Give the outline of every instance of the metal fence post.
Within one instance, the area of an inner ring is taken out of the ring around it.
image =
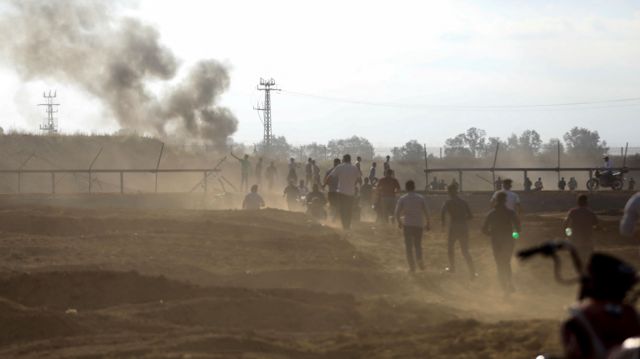
[[[51,193],[54,194],[56,193],[56,187],[55,176],[55,172],[51,172]]]

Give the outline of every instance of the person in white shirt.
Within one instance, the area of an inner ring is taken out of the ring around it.
[[[624,214],[622,219],[620,223],[620,231],[621,235],[629,237],[633,235],[638,221],[640,218],[640,191],[631,197],[626,204],[624,210]]]
[[[513,184],[511,179],[504,179],[502,183],[503,189],[495,192],[491,198],[490,202],[492,209],[495,205],[498,193],[504,192],[506,195],[506,202],[505,204],[508,209],[513,210],[516,214],[520,215],[521,209],[520,199],[519,195],[511,190]]]
[[[351,163],[351,157],[348,153],[343,156],[342,163],[338,165],[329,173],[328,177],[335,179],[337,179],[338,210],[340,215],[342,225],[344,229],[349,229],[351,225],[351,221],[353,209],[354,198],[356,194],[356,184],[360,179],[360,172],[357,167]]]
[[[613,164],[609,156],[605,156],[603,159],[604,163],[604,169],[610,171],[612,169],[613,165]]]
[[[258,193],[258,185],[253,185],[251,188],[251,192],[245,196],[241,207],[245,210],[258,210],[266,205],[262,197]]]
[[[409,180],[405,185],[407,193],[398,200],[395,210],[395,215],[399,228],[403,229],[405,244],[406,255],[410,271],[415,273],[416,261],[420,270],[424,270],[424,264],[422,254],[422,242],[423,230],[430,230],[430,222],[427,204],[425,198],[421,195],[414,192],[415,188],[415,181]]]

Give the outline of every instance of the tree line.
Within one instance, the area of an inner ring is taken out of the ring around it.
[[[498,147],[502,155],[506,154],[516,156],[520,158],[555,158],[559,150],[561,154],[578,158],[591,159],[600,157],[608,152],[607,142],[601,139],[597,131],[593,131],[586,128],[573,127],[560,138],[551,138],[547,142],[543,142],[539,133],[534,130],[526,130],[519,134],[512,134],[505,139],[489,136],[484,129],[472,127],[464,132],[447,139],[443,148],[443,154],[445,158],[458,159],[484,159],[493,157]],[[347,138],[330,140],[326,144],[314,142],[309,144],[296,146],[289,144],[284,136],[278,136],[272,139],[270,157],[277,158],[286,158],[290,157],[301,158],[309,157],[319,159],[339,158],[346,153],[372,160],[375,156],[375,148],[369,140],[363,137],[355,136]],[[422,143],[414,138],[401,146],[391,148],[391,156],[393,160],[411,162],[424,160],[425,151]],[[254,147],[255,154],[264,153],[264,143],[261,142]]]

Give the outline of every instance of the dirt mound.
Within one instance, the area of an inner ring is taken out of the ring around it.
[[[13,302],[0,298],[0,345],[21,341],[34,340],[57,337],[75,335],[86,330],[74,320],[72,316],[67,315],[60,313],[55,313],[42,309],[36,309],[28,308]]]
[[[204,291],[200,288],[192,285],[169,280],[163,277],[150,277],[142,276],[135,272],[79,271],[70,271],[66,272],[48,272],[14,275],[0,279],[0,296],[29,307],[45,307],[53,309],[62,310],[73,308],[78,310],[103,308],[122,304],[151,302],[153,301],[182,299],[200,295]]]
[[[302,302],[288,298],[265,295],[259,298],[201,298],[193,300],[169,303],[165,305],[157,305],[139,315],[147,319],[158,319],[183,326],[203,326],[229,330],[273,330],[291,332],[300,332],[337,330],[351,328],[358,324],[360,317],[353,303],[346,302],[326,304],[321,301]]]

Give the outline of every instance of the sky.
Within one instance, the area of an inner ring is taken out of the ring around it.
[[[163,44],[170,48],[186,66],[206,57],[220,60],[230,68],[231,85],[220,102],[234,113],[239,122],[233,141],[252,144],[262,140],[262,123],[254,108],[263,97],[256,87],[260,78],[273,78],[282,91],[272,94],[273,133],[296,145],[358,135],[368,138],[377,148],[392,147],[414,139],[433,148],[470,127],[485,129],[488,135],[504,138],[527,129],[537,130],[545,140],[560,137],[574,125],[598,131],[609,144],[638,146],[640,100],[579,106],[523,107],[519,106],[640,98],[640,1],[338,1],[199,1],[195,0],[165,1],[142,0],[128,2],[122,12],[157,27]],[[59,119],[62,132],[106,133],[118,130],[118,122],[102,110],[98,100],[69,85],[42,78],[23,83],[9,66],[0,68],[1,96],[0,127],[35,132],[45,113],[37,107],[43,90],[56,89],[61,105]]]

